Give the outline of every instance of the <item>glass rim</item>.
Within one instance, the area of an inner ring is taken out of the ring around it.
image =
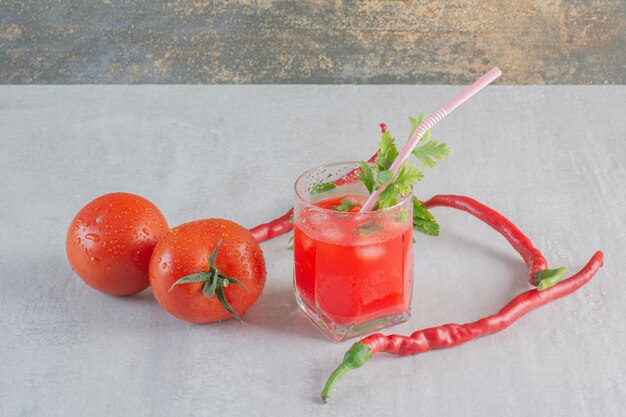
[[[323,212],[336,213],[353,216],[358,215],[370,215],[378,213],[385,213],[397,209],[406,204],[407,200],[412,199],[413,194],[412,190],[408,194],[403,196],[395,205],[381,209],[367,211],[362,213],[360,212],[341,212],[321,207],[318,206],[308,201],[299,194],[297,187],[298,183],[308,174],[316,170],[331,167],[357,164],[356,170],[361,161],[340,161],[320,165],[310,168],[299,175],[294,184],[294,192],[298,200],[305,204],[307,206],[314,208]],[[368,164],[373,165],[373,162],[367,162]]]

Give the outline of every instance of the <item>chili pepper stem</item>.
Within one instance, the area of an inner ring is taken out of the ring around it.
[[[327,381],[321,393],[321,398],[324,403],[326,403],[332,389],[334,385],[338,378],[348,371],[352,369],[352,368],[342,362],[334,371],[330,376]]]
[[[324,403],[326,403],[332,389],[338,378],[348,371],[354,369],[361,367],[364,364],[371,358],[371,351],[368,346],[361,342],[357,342],[347,351],[341,363],[333,372],[328,379],[321,393],[321,397]]]
[[[562,280],[564,276],[566,271],[564,267],[553,269],[546,269],[539,271],[535,274],[534,279],[538,291],[542,291],[554,285]]]

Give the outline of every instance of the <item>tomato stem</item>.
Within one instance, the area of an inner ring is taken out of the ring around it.
[[[243,321],[230,305],[226,299],[223,289],[231,283],[242,285],[249,293],[250,291],[244,283],[237,279],[222,275],[215,265],[215,261],[222,241],[220,240],[211,254],[208,259],[209,270],[189,275],[178,279],[172,286],[169,291],[171,291],[175,286],[195,282],[203,282],[204,284],[202,291],[203,295],[209,297],[216,296],[223,307],[239,321]]]

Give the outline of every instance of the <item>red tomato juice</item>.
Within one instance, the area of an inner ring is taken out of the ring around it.
[[[341,325],[360,324],[383,317],[406,313],[409,309],[413,273],[412,244],[412,223],[383,218],[374,230],[363,229],[363,221],[356,215],[329,211],[320,216],[321,209],[316,212],[303,212],[295,222],[294,233],[295,288],[302,302],[319,316]],[[365,196],[353,195],[333,198],[314,203],[317,207],[331,209],[339,204],[346,197],[355,202],[363,203]]]

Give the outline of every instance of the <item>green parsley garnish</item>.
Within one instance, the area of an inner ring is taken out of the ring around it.
[[[315,185],[311,188],[310,192],[312,195],[317,194],[321,194],[321,193],[329,191],[336,188],[336,185],[332,183],[328,182],[323,182]]]
[[[342,212],[348,212],[354,208],[357,207],[361,207],[361,204],[352,202],[349,199],[345,198],[341,200],[340,205],[336,206],[333,207],[334,210]]]
[[[362,161],[360,163],[361,168],[361,172],[359,174],[359,178],[366,187],[371,195],[373,191],[376,183],[376,179],[374,175],[374,171],[368,162]]]
[[[437,165],[435,159],[440,161],[450,154],[450,149],[443,143],[439,143],[434,140],[430,140],[421,145],[416,147],[411,153],[418,158],[421,163],[429,168],[433,168]]]
[[[439,232],[440,228],[439,225],[432,214],[428,211],[418,199],[415,196],[413,199],[413,225],[415,229],[421,232],[431,236],[439,236]]]
[[[379,152],[373,165],[361,160],[359,178],[370,194],[381,186],[386,187],[380,195],[374,209],[383,209],[396,205],[401,197],[410,193],[413,186],[424,178],[424,174],[414,165],[403,164],[395,177],[389,169],[399,154],[395,140],[391,135],[389,130],[385,130],[379,142]],[[431,140],[432,133],[429,129],[422,138],[423,143],[415,148],[412,153],[424,167],[431,168],[435,167],[437,162],[442,160],[451,153],[446,144]],[[421,203],[415,196],[413,200],[414,209],[413,220],[414,228],[419,231],[434,236],[439,236],[439,226],[434,217]],[[420,114],[417,118],[409,117],[412,126],[410,137],[424,120],[424,116]],[[356,230],[361,234],[369,232],[371,227],[365,223]]]
[[[358,235],[364,236],[374,234],[382,230],[382,228],[380,224],[374,221],[369,221],[364,223],[363,223],[356,228],[355,231],[360,234]]]
[[[436,160],[440,161],[450,154],[450,150],[446,144],[431,140],[432,133],[429,129],[422,137],[421,141],[423,143],[413,149],[412,154],[425,166],[429,168],[434,168],[436,165]],[[413,134],[418,126],[422,123],[425,118],[423,114],[421,114],[416,118],[409,118],[412,124],[412,130],[409,136],[409,139]]]
[[[383,134],[379,143],[379,152],[375,160],[376,166],[379,172],[389,169],[399,153],[396,145],[395,140],[387,129]]]

